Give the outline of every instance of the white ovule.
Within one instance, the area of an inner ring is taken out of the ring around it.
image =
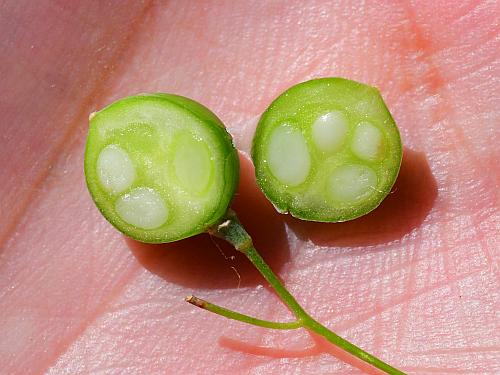
[[[136,174],[135,169],[130,158],[126,152],[117,145],[109,145],[102,150],[99,155],[97,161],[97,175],[102,186],[110,193],[118,193],[122,192],[131,186],[135,180]]]
[[[377,176],[374,170],[367,166],[361,165],[351,165],[342,166],[334,170],[329,179],[329,189],[331,194],[334,199],[347,203],[351,203],[366,197],[370,193],[374,191],[377,185]]]
[[[344,141],[348,130],[348,125],[347,120],[343,113],[338,111],[330,112],[320,116],[315,121],[312,126],[312,138],[317,147],[322,151],[334,151],[340,148]]]
[[[115,209],[121,219],[134,226],[144,229],[154,229],[159,227],[166,222],[168,215],[168,210],[166,205],[162,198],[154,189],[142,187],[134,189],[129,193],[118,198],[115,204]]]
[[[381,131],[375,126],[367,122],[361,122],[356,126],[353,137],[351,148],[355,155],[362,159],[369,160],[375,159],[379,156],[381,149],[383,136]]]
[[[305,181],[309,173],[311,161],[309,151],[304,137],[301,132],[286,125],[282,125],[273,130],[267,145],[267,158],[270,170],[273,175],[284,184],[294,186],[298,185]]]

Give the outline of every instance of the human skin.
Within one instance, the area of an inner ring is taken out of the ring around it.
[[[169,92],[190,97],[211,108],[226,124],[242,154],[241,188],[233,205],[266,260],[305,309],[326,326],[394,366],[413,374],[494,374],[500,372],[499,267],[499,145],[499,2],[348,2],[148,1],[72,2],[23,0],[0,3],[0,106],[2,134],[0,152],[0,372],[8,374],[166,374],[296,374],[358,374],[367,369],[302,330],[274,331],[227,320],[184,303],[183,298],[192,293],[212,302],[267,320],[288,321],[293,318],[244,257],[222,244],[219,249],[206,235],[168,245],[144,245],[125,238],[100,216],[85,188],[83,158],[88,114],[121,97],[141,92]],[[406,154],[395,190],[379,208],[365,218],[342,224],[305,223],[276,213],[255,185],[251,164],[246,157],[258,116],[276,96],[295,83],[322,76],[341,76],[379,87],[400,129]]]

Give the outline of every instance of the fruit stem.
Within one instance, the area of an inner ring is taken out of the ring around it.
[[[403,372],[393,367],[370,354],[334,333],[311,317],[300,305],[284,286],[257,251],[254,247],[250,236],[243,227],[239,221],[234,211],[230,209],[221,223],[209,229],[208,233],[214,236],[224,239],[230,243],[239,251],[246,255],[247,257],[269,283],[278,295],[296,317],[298,322],[290,323],[299,325],[293,328],[303,327],[318,334],[333,344],[339,347],[363,361],[377,368],[390,375],[404,375]],[[274,325],[276,323],[264,321],[231,311],[194,297],[186,300],[193,304],[232,319],[243,321],[253,325],[255,321],[261,323]],[[291,324],[289,323],[277,323],[279,324]],[[260,324],[254,324],[256,325],[265,326]]]
[[[274,322],[260,319],[236,312],[209,302],[192,295],[185,298],[186,301],[196,306],[211,312],[225,317],[231,319],[246,323],[253,325],[262,327],[267,328],[284,330],[301,328],[302,326],[301,322],[297,321],[291,322]]]

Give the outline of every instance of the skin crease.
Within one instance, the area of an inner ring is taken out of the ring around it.
[[[499,7],[497,1],[351,2],[290,2],[209,1],[189,2],[145,1],[74,2],[25,0],[0,3],[0,105],[2,137],[0,151],[0,211],[0,372],[8,374],[140,374],[237,374],[359,374],[363,370],[342,361],[348,358],[301,330],[281,332],[248,326],[201,311],[183,302],[183,297],[192,293],[211,301],[264,319],[290,321],[291,316],[247,262],[223,244],[219,250],[206,235],[172,245],[148,246],[125,239],[101,217],[86,191],[82,164],[88,114],[127,94],[161,91],[188,96],[208,106],[224,121],[241,151],[247,154],[256,120],[272,99],[294,83],[321,76],[343,76],[379,87],[400,129],[405,150],[402,173],[394,191],[379,209],[359,221],[328,225],[302,222],[276,214],[255,186],[251,165],[243,158],[241,185],[234,205],[263,255],[308,312],[336,332],[397,367],[412,374],[494,374],[500,372],[499,268],[498,147],[499,99]]]

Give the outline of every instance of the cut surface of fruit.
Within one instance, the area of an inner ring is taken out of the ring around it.
[[[399,131],[378,90],[364,84],[341,78],[321,78],[301,83],[287,90],[274,101],[261,117],[253,140],[252,154],[259,186],[280,212],[289,213],[298,218],[315,221],[333,222],[350,220],[363,215],[377,207],[390,191],[396,179],[402,159],[402,149]]]
[[[203,232],[220,220],[225,213],[238,183],[239,161],[231,138],[218,118],[202,105],[187,98],[168,94],[149,94],[123,98],[91,116],[85,156],[85,174],[88,187],[94,201],[108,221],[128,236],[141,241],[155,243],[169,242]]]

